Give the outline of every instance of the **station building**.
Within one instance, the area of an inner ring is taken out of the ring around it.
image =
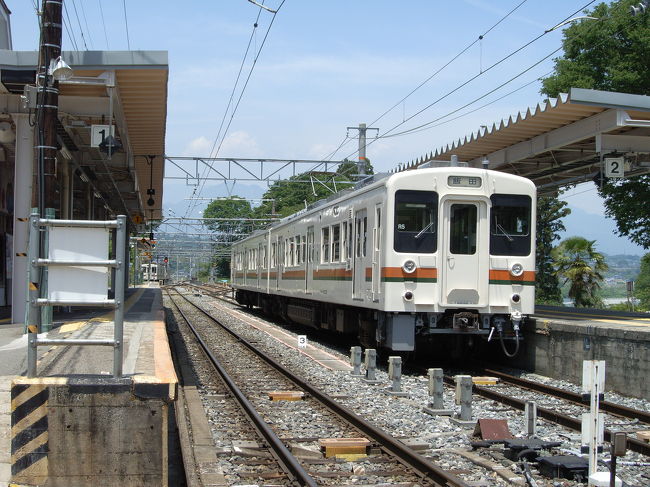
[[[166,51],[63,51],[62,58],[73,70],[73,78],[60,82],[58,117],[56,124],[57,143],[56,170],[56,186],[57,200],[54,217],[58,219],[107,220],[121,214],[127,215],[130,233],[146,231],[148,222],[160,218],[162,205],[168,86],[168,57]],[[25,317],[27,270],[27,220],[35,203],[38,127],[35,123],[35,87],[38,56],[38,44],[32,52],[12,50],[10,12],[4,1],[0,1],[0,319],[23,324]],[[112,133],[116,142],[101,144]]]

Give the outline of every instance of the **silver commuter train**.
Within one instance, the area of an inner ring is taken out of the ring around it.
[[[261,307],[263,311],[297,323],[344,333],[356,333],[362,345],[402,352],[414,351],[416,340],[444,343],[443,336],[500,338],[504,352],[511,357],[503,341],[514,339],[519,347],[519,324],[534,311],[535,265],[536,189],[531,180],[501,172],[467,167],[445,167],[412,170],[389,175],[377,175],[351,190],[345,190],[236,243],[232,246],[231,279],[239,304]]]

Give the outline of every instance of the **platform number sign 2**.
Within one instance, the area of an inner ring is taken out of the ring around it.
[[[609,178],[620,178],[624,177],[624,157],[618,158],[605,158],[605,176]]]
[[[307,346],[307,336],[305,335],[299,335],[297,336],[298,342],[298,347],[301,348],[306,348]]]
[[[115,136],[115,125],[99,125],[93,124],[91,127],[91,147],[99,147],[102,142],[110,135]]]

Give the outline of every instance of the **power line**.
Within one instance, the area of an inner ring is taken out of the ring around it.
[[[384,136],[388,135],[393,131],[422,113],[467,85],[512,57],[543,37],[548,34],[552,30],[547,30],[500,59],[481,72],[473,76],[446,93],[438,98],[434,101],[399,123],[394,126],[384,133]],[[597,0],[591,0],[581,8],[564,18],[560,23],[564,22],[583,10]],[[355,155],[358,151],[358,149],[346,157],[349,158]],[[366,145],[370,145],[379,139],[374,139]],[[561,47],[554,51],[555,52],[559,51]],[[549,56],[553,54],[552,52]]]
[[[215,149],[215,147],[221,135],[223,126],[224,124],[234,97],[246,59],[247,59],[251,44],[258,26],[258,22],[261,15],[262,9],[260,8],[254,23],[243,58],[242,59],[238,73],[230,95],[228,103],[224,111],[219,128],[214,140],[208,156],[211,157]],[[188,204],[185,216],[187,217],[195,208],[197,204],[195,201]],[[203,171],[202,178],[206,176],[211,167],[206,166]],[[198,187],[195,187],[192,193],[193,197],[196,193]],[[199,193],[203,190],[204,182]]]
[[[463,113],[457,116],[428,127],[410,131],[411,134],[415,133],[419,133],[445,124],[454,121],[481,110],[497,102],[502,100],[542,79],[547,76],[553,73],[550,71],[537,77],[521,86],[493,100],[478,107]],[[489,95],[487,92],[486,94],[459,108],[439,117],[431,122],[429,123],[434,123],[442,120],[483,98]],[[380,137],[381,138],[389,138],[404,135],[403,132]]]
[[[241,92],[233,110],[227,125],[223,132],[221,140],[214,154],[214,158],[219,153],[233,120],[244,94],[252,75],[254,69],[266,42],[277,15],[284,4],[286,0],[282,0],[272,17],[261,44],[254,59]],[[205,185],[205,179],[198,194],[200,196]],[[196,206],[196,202],[189,212],[193,211]]]
[[[104,34],[105,39],[107,48],[107,50],[110,50],[106,27],[103,10],[101,0],[98,0],[101,16]]]
[[[72,0],[72,2],[80,32],[81,37],[86,51],[87,49],[88,51],[88,46],[87,46],[84,34],[79,17],[77,9],[75,0]]]
[[[126,6],[126,0],[123,0],[123,9],[124,13],[125,25],[127,41],[127,47],[129,51],[131,50],[130,43],[129,31],[128,26],[128,22]]]
[[[93,46],[93,42],[91,32],[88,26],[87,18],[86,15],[83,1],[82,0],[81,5],[82,15],[84,19],[85,26],[88,33],[89,41],[91,45],[91,49]]]
[[[65,16],[66,16],[67,20],[64,24],[65,27],[69,37],[76,51],[80,51],[79,50],[72,26],[69,15],[67,7],[67,3],[63,3]]]
[[[412,95],[425,85],[456,60],[466,52],[478,42],[483,40],[485,36],[505,20],[513,13],[523,5],[528,0],[523,0],[508,12],[482,34],[481,34],[460,51],[447,62],[413,89],[405,96],[380,115],[370,123],[371,126],[375,124],[393,110],[405,101]],[[347,143],[347,140],[343,142],[332,156],[346,143]]]

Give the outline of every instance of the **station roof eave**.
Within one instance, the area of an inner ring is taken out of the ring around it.
[[[489,162],[489,168],[526,177],[534,181],[541,194],[551,193],[559,187],[593,179],[602,169],[602,156],[626,155],[626,175],[640,174],[650,171],[650,96],[571,88],[570,94],[562,94],[557,98],[548,99],[534,107],[452,143],[419,160],[417,166],[450,160],[452,155],[472,167],[481,167],[486,158]]]
[[[168,51],[64,51],[61,56],[73,69],[74,75],[71,80],[60,83],[59,111],[60,131],[64,130],[62,142],[78,163],[92,175],[89,179],[109,178],[101,192],[115,214],[127,211],[133,222],[162,218],[162,207],[168,86]],[[0,50],[0,76],[2,96],[20,96],[26,84],[33,84],[38,55],[37,51],[14,51]],[[107,124],[112,115],[124,152],[109,160],[96,149],[90,147],[90,124]],[[155,190],[154,206],[147,205],[147,189],[151,186]],[[92,170],[100,158],[104,164],[99,170]],[[156,156],[152,167],[147,156]]]

